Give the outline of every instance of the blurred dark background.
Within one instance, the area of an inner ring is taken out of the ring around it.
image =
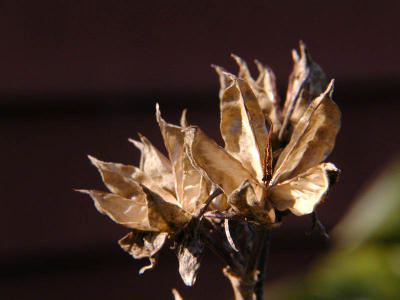
[[[1,188],[0,299],[78,299],[83,298],[114,299],[141,299],[145,294],[147,299],[172,299],[170,288],[177,287],[185,299],[226,299],[232,296],[228,282],[220,273],[221,265],[211,253],[205,257],[194,289],[184,287],[178,276],[177,263],[172,251],[163,251],[157,268],[140,276],[136,273],[146,261],[134,261],[118,247],[117,240],[128,231],[97,212],[89,198],[75,192],[74,188],[103,188],[100,178],[87,159],[85,154],[91,154],[102,160],[138,164],[139,152],[126,140],[140,131],[161,148],[162,142],[154,116],[155,101],[159,101],[165,120],[177,123],[182,108],[188,108],[188,122],[202,126],[207,133],[218,140],[218,80],[209,64],[219,64],[236,73],[236,67],[229,55],[235,53],[247,60],[253,72],[252,60],[256,58],[273,68],[277,76],[280,92],[283,97],[292,64],[290,50],[297,47],[300,38],[306,43],[312,56],[336,82],[334,98],[342,110],[343,121],[336,147],[330,158],[342,171],[340,183],[334,187],[327,202],[319,207],[319,215],[329,231],[341,219],[357,194],[400,150],[399,124],[400,96],[399,21],[400,5],[398,1],[247,1],[140,1],[15,1],[0,1],[0,139],[2,163]],[[331,244],[316,233],[305,235],[311,225],[310,219],[289,217],[284,225],[273,233],[267,280],[273,281],[307,270],[315,259],[328,250]]]

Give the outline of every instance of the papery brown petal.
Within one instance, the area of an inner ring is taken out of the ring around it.
[[[243,59],[238,56],[234,54],[231,54],[231,56],[236,62],[239,68],[238,77],[247,81],[252,85],[255,83],[248,68],[247,64]]]
[[[252,186],[248,180],[245,180],[228,198],[228,202],[232,207],[238,214],[253,218],[263,223],[268,224],[275,222],[275,215],[274,211],[272,207],[266,198],[266,194],[262,195],[264,196],[260,201],[260,196],[257,196]],[[259,189],[261,186],[257,184]]]
[[[105,163],[97,159],[92,156],[88,155],[88,157],[93,165],[97,168],[101,176],[104,183],[111,192],[119,195],[126,198],[130,198],[131,196],[136,194],[138,189],[138,185],[130,178],[122,174],[120,170],[125,168],[125,166],[118,164],[114,164],[116,168],[111,168],[111,165],[107,165],[110,167],[106,167]],[[113,164],[112,162],[107,164]]]
[[[145,231],[135,230],[122,237],[118,242],[122,249],[123,249],[130,254],[136,259],[148,257],[155,255],[163,246],[169,233],[161,232],[151,232]]]
[[[173,203],[177,203],[177,201],[171,193],[158,186],[153,180],[137,167],[118,163],[106,162],[101,161],[89,155],[92,164],[96,166],[100,173],[105,184],[113,193],[118,194],[124,197],[129,198],[131,194],[136,192],[137,186],[134,182],[132,185],[132,181],[145,185],[163,197],[164,200]]]
[[[262,164],[264,157],[264,150],[268,133],[265,124],[265,118],[260,108],[256,97],[247,82],[235,79],[230,87],[226,89],[220,103],[221,115],[221,122],[220,124],[221,134],[225,142],[225,149],[233,156],[237,159],[257,178],[261,181],[263,177],[263,171]]]
[[[290,123],[294,126],[296,125],[301,118],[305,112],[309,104],[309,100],[308,95],[305,91],[306,90],[301,90],[296,101],[294,105],[293,110],[290,116]]]
[[[175,185],[174,178],[170,161],[155,147],[152,144],[147,138],[139,134],[141,142],[131,139],[128,140],[133,143],[141,152],[140,169],[153,180],[155,184],[164,189],[167,190],[173,194],[175,193]]]
[[[271,121],[273,125],[274,134],[275,133],[279,132],[281,125],[279,106],[280,100],[277,91],[276,84],[276,80],[275,76],[273,72],[269,67],[265,66],[257,60],[255,60],[259,73],[259,75],[255,83],[257,94],[257,98],[260,106],[263,112]]]
[[[190,214],[178,206],[171,203],[165,201],[156,193],[144,186],[142,186],[143,190],[146,195],[146,197],[148,208],[148,218],[150,226],[159,229],[159,231],[168,232],[172,232],[176,231],[180,229],[189,222],[191,218]]]
[[[304,114],[295,127],[288,145],[284,148],[280,155],[276,164],[273,176],[270,185],[277,183],[292,177],[305,171],[311,167],[316,165],[325,159],[329,155],[333,148],[336,136],[340,126],[340,112],[335,103],[331,100],[331,96],[333,89],[333,82],[332,80],[325,92],[311,102]]]
[[[156,108],[157,112],[156,115],[165,144],[167,150],[174,170],[176,190],[179,203],[181,204],[182,208],[191,213],[193,213],[200,204],[207,199],[211,183],[204,180],[198,170],[194,168],[185,151],[184,144],[184,135],[183,128],[166,122],[161,118],[161,114],[158,105]]]
[[[332,163],[322,163],[293,178],[278,184],[271,187],[270,192],[271,200],[275,208],[282,211],[288,209],[294,214],[299,216],[312,213],[317,205],[324,200],[330,186],[331,178],[336,177],[339,171]]]
[[[95,206],[99,212],[108,216],[114,221],[127,227],[142,230],[153,231],[157,231],[157,228],[150,225],[148,218],[148,211],[144,192],[139,188],[137,194],[132,196],[132,198],[128,199],[115,194],[92,190],[77,190],[80,192],[88,194],[94,200]]]
[[[223,69],[225,68],[216,65],[212,65],[212,66],[215,70],[219,78],[220,86],[219,94],[219,98],[222,99],[223,95],[224,94],[226,89],[232,84],[232,78],[235,76],[225,71],[227,70]]]
[[[187,286],[193,286],[196,280],[197,274],[199,270],[200,266],[200,262],[203,255],[204,244],[200,239],[192,235],[188,235],[183,238],[183,242],[178,245],[177,254],[178,259],[179,263],[179,272],[182,279]]]
[[[303,89],[303,95],[306,99],[305,103],[308,103],[322,92],[327,83],[327,79],[321,67],[312,60],[304,44],[300,41],[300,57],[296,50],[292,50],[294,65],[293,70],[289,78],[289,80],[286,98],[283,110],[284,119],[279,136],[281,138],[288,125],[294,108],[301,92]]]
[[[228,195],[238,187],[244,180],[254,178],[249,171],[244,168],[242,164],[228,153],[202,132],[200,128],[191,126],[185,129],[185,142],[186,150],[194,166],[207,178],[218,186]]]

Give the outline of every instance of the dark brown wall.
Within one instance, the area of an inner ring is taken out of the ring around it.
[[[232,51],[251,62],[256,57],[275,69],[282,94],[291,68],[290,52],[301,38],[306,42],[314,59],[336,80],[335,98],[343,113],[342,130],[331,158],[343,171],[342,179],[320,210],[321,219],[330,229],[336,224],[360,189],[400,151],[399,124],[399,87],[400,82],[398,21],[399,5],[397,1],[337,1],[331,4],[320,1],[299,1],[262,4],[234,1],[194,1],[189,4],[178,1],[156,1],[134,4],[130,1],[0,1],[0,139],[2,163],[1,187],[0,268],[3,272],[0,282],[0,299],[62,299],[99,298],[139,299],[147,291],[150,299],[168,298],[170,287],[178,287],[188,299],[227,299],[230,295],[228,283],[220,274],[220,266],[212,255],[205,259],[197,284],[193,289],[184,288],[178,277],[176,262],[170,251],[164,251],[158,268],[139,278],[137,271],[144,262],[131,260],[115,242],[127,231],[96,212],[89,198],[71,191],[75,188],[102,188],[98,175],[85,156],[90,153],[101,159],[138,164],[138,152],[126,141],[140,131],[160,147],[162,143],[154,118],[154,102],[159,100],[166,119],[176,123],[181,108],[188,107],[190,123],[199,125],[218,140],[218,120],[217,79],[209,65],[215,63],[236,70],[229,56]],[[304,233],[310,226],[309,218],[292,218],[274,233],[268,279],[272,280],[301,271],[330,245],[316,234],[306,238]]]

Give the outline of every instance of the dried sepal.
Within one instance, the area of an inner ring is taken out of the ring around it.
[[[331,96],[333,89],[333,81],[331,81],[325,92],[311,102],[304,114],[295,127],[290,140],[279,156],[270,185],[283,181],[301,173],[323,161],[330,153],[334,145],[336,136],[340,126],[340,112],[336,104],[332,101]]]
[[[214,141],[202,132],[200,128],[193,126],[189,126],[185,131],[185,142],[186,150],[191,161],[196,168],[200,171],[203,176],[207,178],[219,187],[228,195],[232,192],[245,180],[253,177],[249,171],[244,168],[242,164],[228,153]]]
[[[103,162],[89,155],[92,164],[96,166],[102,177],[104,183],[111,192],[122,196],[128,198],[135,193],[137,184],[142,184],[156,192],[166,201],[173,203],[177,203],[176,198],[169,192],[158,186],[151,177],[150,177],[138,168],[134,166],[121,164],[122,163]]]
[[[112,193],[108,193],[94,190],[77,190],[77,191],[88,194],[94,200],[95,206],[99,212],[106,215],[116,222],[130,228],[149,231],[156,231],[159,229],[151,225],[148,218],[148,210],[145,198],[147,198],[139,186],[137,194],[128,199]]]
[[[221,134],[225,143],[225,149],[233,156],[240,161],[247,169],[251,171],[254,176],[260,180],[263,176],[262,164],[266,140],[268,133],[265,124],[265,118],[261,110],[256,97],[247,82],[239,79],[234,79],[231,85],[226,90],[220,102],[221,116],[221,120],[220,124]]]
[[[289,80],[286,98],[283,109],[283,116],[284,118],[282,127],[279,135],[282,137],[284,132],[289,124],[289,121],[301,93],[303,93],[303,101],[307,104],[321,93],[322,93],[327,82],[326,76],[320,66],[312,60],[308,52],[304,43],[300,42],[300,56],[295,49],[292,51],[292,55],[294,63],[293,70],[289,78]]]
[[[293,178],[272,186],[270,190],[270,198],[275,208],[282,211],[289,209],[294,214],[299,216],[312,213],[318,204],[323,201],[329,189],[330,183],[336,181],[339,171],[332,163],[322,163]]]
[[[187,286],[193,286],[196,280],[197,275],[200,268],[201,259],[203,255],[204,245],[202,241],[198,237],[195,233],[187,233],[184,237],[182,242],[178,244],[177,251],[177,255],[179,263],[179,272],[182,279]]]
[[[149,258],[151,264],[140,269],[139,273],[141,274],[145,271],[153,268],[156,262],[155,256],[160,250],[164,245],[167,238],[168,234],[164,232],[151,232],[135,230],[126,235],[121,239],[118,242],[122,249],[131,255],[136,259]]]
[[[236,190],[232,192],[228,198],[228,202],[237,214],[257,221],[264,224],[272,224],[275,220],[275,214],[273,209],[266,197],[266,190],[260,184],[252,182],[254,186],[261,191],[261,199],[256,193],[252,185],[248,180],[244,180],[241,184]]]
[[[175,192],[174,179],[171,164],[169,160],[145,137],[140,134],[139,135],[141,142],[131,139],[128,140],[131,142],[141,151],[140,168],[143,172],[153,180],[155,184],[173,194]]]

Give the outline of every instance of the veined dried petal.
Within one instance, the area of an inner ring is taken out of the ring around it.
[[[108,193],[94,190],[77,190],[80,192],[88,194],[94,200],[95,206],[99,212],[106,215],[116,222],[130,228],[149,231],[157,231],[157,228],[150,225],[148,217],[148,211],[144,193],[140,190],[138,190],[136,195],[129,199],[120,196],[112,193]]]
[[[331,96],[333,89],[333,82],[332,80],[325,92],[311,102],[303,116],[295,127],[288,145],[284,148],[278,159],[270,185],[277,183],[292,177],[305,171],[309,168],[323,161],[330,153],[333,148],[336,136],[340,126],[340,112],[335,103],[331,100]]]
[[[148,218],[150,226],[159,229],[159,231],[168,232],[175,231],[181,228],[190,221],[191,215],[184,210],[178,206],[171,203],[165,201],[156,193],[149,189],[145,186],[142,186],[143,190],[146,195],[147,204],[148,208]]]
[[[273,129],[274,133],[278,133],[281,126],[281,121],[279,115],[279,106],[280,100],[277,92],[275,76],[273,72],[269,67],[265,66],[257,60],[254,60],[259,72],[259,75],[255,83],[256,87],[257,94],[257,98],[260,106],[263,112],[271,121],[273,125]]]
[[[244,180],[253,178],[250,172],[244,168],[242,164],[228,153],[202,132],[200,128],[193,126],[189,126],[185,131],[185,144],[187,153],[193,164],[203,175],[218,186],[228,195],[236,189]]]
[[[286,98],[283,110],[284,119],[279,136],[282,137],[284,131],[288,125],[294,108],[299,97],[301,89],[303,91],[303,95],[306,99],[305,103],[309,103],[313,99],[323,92],[325,86],[327,81],[325,74],[319,65],[312,60],[308,52],[304,43],[300,42],[300,57],[296,50],[292,50],[292,54],[294,63],[293,70],[289,78],[289,80]]]
[[[96,166],[100,173],[102,177],[104,183],[112,192],[128,198],[132,192],[136,191],[135,182],[132,186],[132,181],[142,184],[146,186],[154,191],[160,195],[166,201],[173,203],[177,203],[177,201],[173,195],[169,192],[161,188],[148,176],[142,171],[138,168],[134,166],[117,163],[105,162],[99,160],[91,156],[89,156],[92,163]]]
[[[138,185],[130,177],[124,176],[121,172],[116,170],[116,168],[124,169],[125,167],[118,164],[115,169],[107,168],[105,167],[105,163],[99,160],[92,156],[88,155],[88,157],[93,165],[97,168],[101,176],[103,181],[106,186],[111,192],[119,195],[126,198],[130,198],[131,196],[136,194],[138,189]]]
[[[221,116],[221,122],[220,124],[221,134],[225,142],[225,148],[228,152],[242,163],[261,182],[263,175],[262,163],[264,160],[264,150],[268,134],[265,124],[265,118],[258,103],[257,99],[247,82],[239,79],[234,79],[231,86],[227,88],[220,102]]]
[[[294,214],[299,216],[312,213],[316,205],[318,205],[325,197],[328,191],[330,183],[330,178],[337,175],[339,171],[332,163],[323,163],[309,169],[304,173],[271,187],[270,192],[270,197],[275,207],[279,210],[284,210],[289,209]]]
[[[170,161],[155,147],[152,144],[147,138],[139,134],[141,142],[131,139],[128,140],[133,143],[141,152],[140,169],[147,175],[160,187],[165,189],[174,194],[175,192],[174,178]]]
[[[195,169],[192,164],[185,151],[184,144],[184,135],[183,128],[166,122],[161,117],[161,113],[157,104],[156,111],[156,115],[159,126],[172,164],[175,177],[175,182],[177,198],[183,209],[191,213],[193,213],[201,203],[207,199],[209,190],[211,186],[209,182],[204,180],[198,170]]]

